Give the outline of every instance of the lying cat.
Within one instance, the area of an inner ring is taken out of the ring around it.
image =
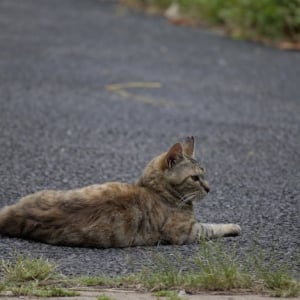
[[[116,182],[93,185],[78,189],[63,191],[44,190],[24,197],[14,205],[4,207],[0,212],[0,233],[5,235],[35,240],[57,245],[106,248],[111,247],[125,247],[141,245],[155,245],[159,243],[180,244],[197,242],[202,238],[213,238],[225,236],[234,236],[240,233],[240,226],[233,224],[205,224],[197,223],[193,211],[193,201],[202,199],[209,191],[208,183],[204,178],[204,170],[194,158],[194,137],[189,137],[182,143],[177,143],[168,151],[154,158],[146,167],[136,184],[127,184]]]

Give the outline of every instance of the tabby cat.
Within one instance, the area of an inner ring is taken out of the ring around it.
[[[184,142],[173,145],[168,152],[163,153],[151,160],[144,170],[141,176],[135,184],[129,184],[114,182],[93,185],[82,188],[65,191],[44,190],[24,197],[14,205],[4,207],[0,212],[0,233],[9,236],[35,240],[55,245],[61,245],[104,248],[113,247],[125,247],[143,245],[155,245],[159,243],[180,244],[197,242],[202,238],[208,239],[225,236],[234,236],[240,233],[240,226],[233,224],[207,224],[197,223],[193,211],[193,201],[202,199],[209,191],[209,184],[204,178],[204,169],[194,157],[194,137],[187,137]]]

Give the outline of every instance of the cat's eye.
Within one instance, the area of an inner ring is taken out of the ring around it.
[[[195,175],[190,177],[193,179],[191,180],[196,181],[200,181],[200,180],[199,176]]]

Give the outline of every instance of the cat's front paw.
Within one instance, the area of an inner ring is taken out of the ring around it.
[[[230,224],[230,231],[228,235],[226,236],[236,236],[240,235],[241,231],[241,227],[239,225],[235,224]]]

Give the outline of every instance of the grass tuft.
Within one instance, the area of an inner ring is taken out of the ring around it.
[[[219,291],[226,291],[236,289],[250,288],[253,284],[253,280],[251,275],[245,271],[241,270],[239,264],[234,260],[234,256],[227,253],[223,248],[220,243],[213,244],[205,241],[203,241],[199,247],[199,253],[194,260],[194,265],[197,266],[196,270],[191,270],[187,272],[184,272],[173,263],[171,259],[161,256],[155,257],[155,266],[149,269],[149,268],[144,269],[138,276],[138,281],[151,290],[165,290],[182,288],[194,291],[206,290]]]
[[[182,270],[178,268],[170,258],[167,258],[162,255],[156,255],[154,258],[154,267],[145,268],[139,273],[136,276],[137,281],[147,288],[148,288],[154,291],[161,290],[166,290],[178,287],[184,284],[185,275],[182,274]],[[177,256],[177,260],[179,261],[183,258]]]
[[[34,296],[43,297],[69,297],[78,296],[80,295],[78,292],[69,290],[63,288],[57,287],[53,287],[51,288],[36,290],[35,290],[33,294]]]
[[[98,300],[114,300],[116,299],[112,297],[104,294],[102,294],[98,296],[97,299]]]
[[[76,291],[72,291],[58,287],[54,287],[40,288],[36,285],[32,284],[34,285],[27,285],[18,287],[14,287],[11,289],[12,293],[16,296],[28,296],[47,297],[70,297],[77,296],[81,295]]]
[[[4,283],[0,282],[0,293],[5,290],[5,286]]]
[[[228,290],[248,288],[252,286],[253,282],[252,276],[247,271],[242,269],[236,259],[236,255],[235,248],[230,255],[224,248],[220,242],[210,243],[212,242],[202,241],[199,248],[199,253],[196,259],[196,263],[200,270],[193,280],[195,280],[194,285],[199,285],[203,289],[224,291]]]
[[[195,268],[184,272],[168,257],[161,255],[154,257],[155,266],[146,268],[140,273],[135,275],[135,280],[136,284],[140,284],[149,290],[167,293],[171,290],[175,290],[184,289],[191,292],[208,291],[220,291],[245,290],[257,292],[266,292],[273,296],[288,297],[296,296],[300,294],[300,288],[299,283],[288,273],[288,267],[279,266],[277,270],[272,269],[264,257],[257,255],[249,255],[249,259],[254,269],[249,267],[247,264],[241,265],[237,258],[235,249],[231,249],[230,254],[220,241],[210,242],[202,241],[199,246],[199,250],[198,254],[194,259]],[[177,261],[183,259],[177,256]]]
[[[42,258],[34,258],[26,257],[22,255],[17,255],[14,262],[9,262],[1,259],[0,265],[1,273],[3,273],[7,281],[14,282],[23,282],[35,280],[41,281],[43,280],[47,280],[54,276],[56,266],[48,261]]]
[[[36,258],[28,257],[18,254],[13,261],[0,260],[0,269],[3,279],[2,291],[11,291],[13,295],[20,296],[25,295],[29,296],[48,297],[58,297],[75,296],[79,294],[74,291],[70,291],[59,286],[57,286],[57,282],[62,284],[63,282],[62,277],[56,271],[56,265],[42,258]]]
[[[134,3],[148,9],[153,7],[164,11],[173,4],[178,5],[180,12],[178,19],[187,20],[206,25],[222,28],[224,32],[237,39],[247,39],[268,42],[272,41],[278,44],[278,41],[290,42],[291,48],[294,44],[294,48],[299,50],[300,36],[300,0],[289,0],[285,1],[277,0],[123,0],[124,3],[130,4]],[[289,46],[285,45],[286,49]]]
[[[266,263],[267,259],[261,250],[257,250],[257,256],[251,261],[254,261],[255,271],[256,276],[263,284],[263,288],[268,291],[270,295],[278,297],[297,297],[300,293],[300,282],[297,282],[291,275],[289,271],[291,268],[286,264],[282,264],[280,265],[276,264],[276,260],[273,258],[271,258],[269,263]]]
[[[117,278],[112,278],[105,276],[83,276],[79,278],[78,279],[79,283],[84,285],[85,286],[113,286],[121,280]]]
[[[154,265],[138,273],[126,276],[111,278],[106,276],[66,279],[55,272],[56,266],[46,260],[27,257],[17,255],[13,262],[1,261],[2,284],[0,282],[0,292],[10,291],[15,295],[25,295],[43,297],[52,297],[75,296],[79,293],[63,288],[67,286],[77,286],[126,287],[153,291],[157,297],[165,297],[169,300],[177,300],[181,298],[176,294],[175,290],[185,290],[189,292],[212,291],[237,291],[246,289],[255,292],[268,292],[271,296],[284,297],[297,297],[300,293],[300,283],[292,277],[289,271],[291,267],[276,264],[276,259],[266,258],[259,249],[253,249],[244,261],[243,266],[239,263],[235,249],[231,249],[229,253],[220,241],[211,242],[201,241],[198,253],[191,261],[194,266],[188,270],[183,270],[180,266],[185,258],[178,256],[165,256],[161,254],[154,257]],[[102,298],[107,295],[100,295],[97,300],[107,300]]]

